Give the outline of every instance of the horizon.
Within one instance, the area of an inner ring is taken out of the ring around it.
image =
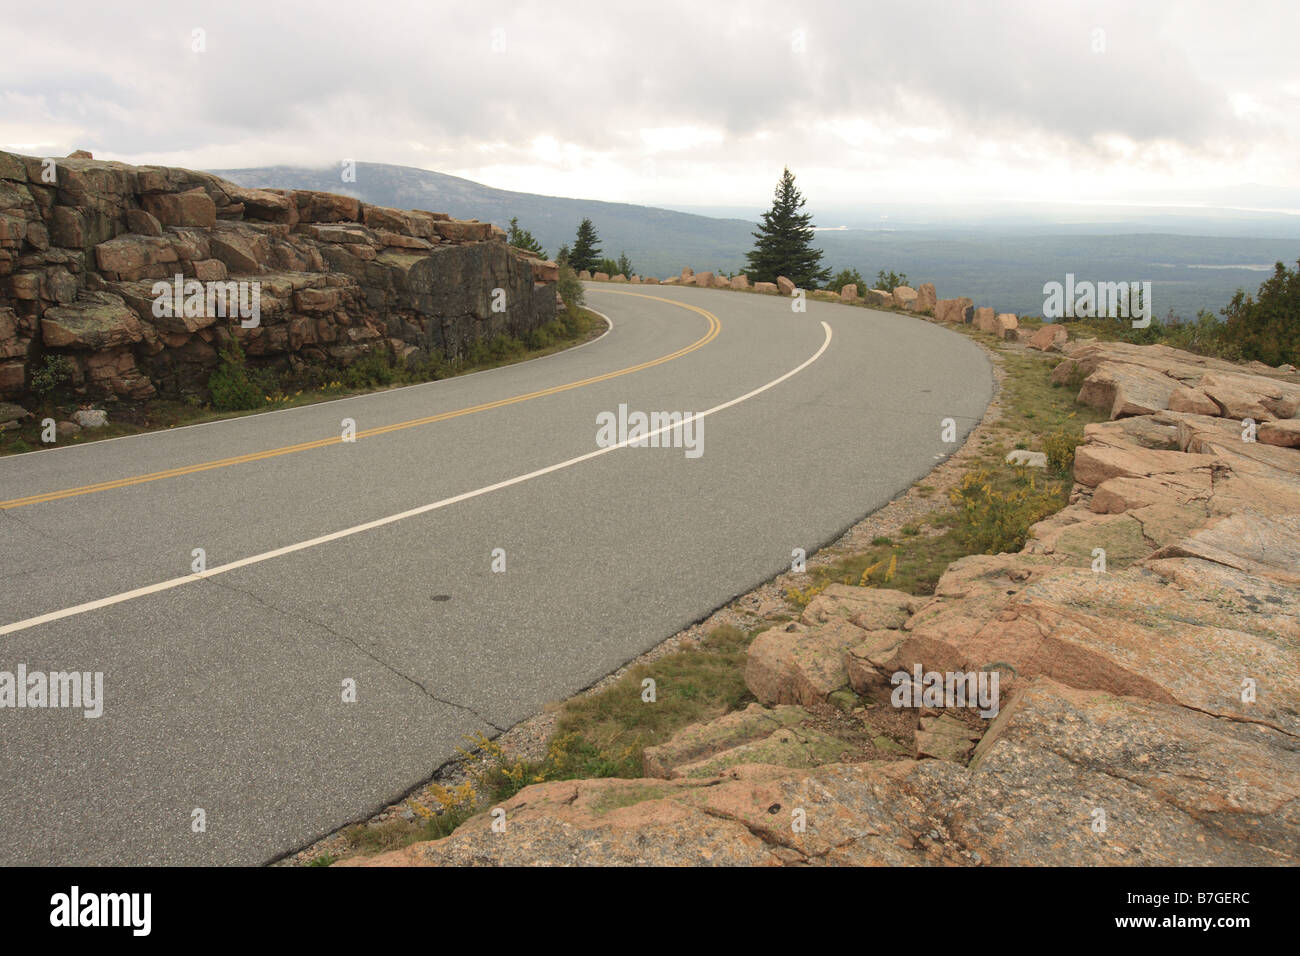
[[[907,220],[906,215],[941,209],[947,211],[981,208],[1024,226],[1033,223],[1048,231],[1072,226],[1095,227],[1108,224],[1108,220],[1080,218],[1074,221],[1051,217],[1053,207],[1076,207],[1094,210],[1132,210],[1135,216],[1140,212],[1185,214],[1188,221],[1182,229],[1177,222],[1162,223],[1162,229],[1138,220],[1113,219],[1120,234],[1137,233],[1201,235],[1195,228],[1206,224],[1193,218],[1198,213],[1248,213],[1278,217],[1274,221],[1254,224],[1255,232],[1243,227],[1242,237],[1266,237],[1270,226],[1282,226],[1283,232],[1272,235],[1278,238],[1290,237],[1300,222],[1300,188],[1292,190],[1271,190],[1275,193],[1293,193],[1294,206],[1264,207],[1188,198],[1182,199],[1100,197],[1084,199],[995,197],[946,201],[878,202],[845,205],[809,200],[809,208],[827,216],[850,217],[831,225],[814,224],[815,232],[894,231],[894,223],[900,223],[913,230],[954,229],[975,225],[989,228],[999,225],[991,219],[972,219],[964,222],[922,223]],[[757,220],[769,205],[757,202],[745,206],[678,203],[640,203],[632,200],[592,196],[543,194],[511,189],[426,167],[358,159],[347,161],[355,167],[380,166],[445,176],[496,191],[537,198],[654,208],[717,219]],[[245,182],[248,174],[263,170],[282,170],[287,172],[334,173],[338,170],[329,164],[303,165],[273,164],[233,168],[207,168],[208,173],[231,175]],[[355,183],[343,179],[333,191],[362,196]],[[1269,190],[1273,188],[1254,183],[1242,183],[1225,189]],[[893,220],[890,214],[878,214],[881,209],[892,210],[904,218]],[[873,216],[872,225],[852,217]],[[1007,215],[1010,210],[1019,210],[1020,215]]]

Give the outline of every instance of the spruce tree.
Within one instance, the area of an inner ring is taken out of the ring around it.
[[[597,245],[599,239],[590,218],[584,218],[578,228],[575,242],[570,252],[569,261],[574,270],[580,272],[584,270],[594,272],[600,259],[601,248]]]
[[[517,217],[512,217],[509,224],[507,242],[511,246],[527,250],[539,255],[544,259],[548,258],[546,251],[530,232],[519,227]]]
[[[759,231],[752,233],[758,242],[748,256],[747,274],[751,281],[774,282],[778,276],[786,276],[800,288],[810,289],[826,283],[831,271],[819,265],[824,252],[811,246],[814,235],[811,214],[799,212],[806,202],[795,185],[794,177],[787,166],[775,191],[772,209],[762,214]]]
[[[1300,362],[1300,260],[1293,271],[1278,261],[1272,276],[1261,285],[1255,297],[1239,289],[1227,307],[1221,310],[1227,322],[1216,330],[1229,349],[1239,350],[1242,358],[1258,360],[1270,365],[1293,364]]]

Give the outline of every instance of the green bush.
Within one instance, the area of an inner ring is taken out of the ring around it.
[[[215,408],[222,411],[236,411],[257,409],[265,404],[266,391],[254,382],[245,363],[245,358],[238,341],[232,338],[225,348],[221,349],[219,364],[209,377],[207,385]]]
[[[341,380],[348,389],[362,390],[389,386],[398,381],[402,372],[392,364],[386,352],[377,349],[368,352],[341,372]]]
[[[488,345],[488,352],[491,361],[498,362],[506,361],[523,355],[526,350],[523,341],[504,334],[496,336]]]
[[[906,286],[908,281],[906,274],[899,274],[891,271],[887,273],[882,270],[878,272],[875,288],[885,291],[890,292],[900,286]]]
[[[857,286],[859,296],[864,296],[869,287],[857,269],[843,269],[833,276],[825,288],[839,295],[845,285],[853,284]]]
[[[560,319],[555,319],[538,328],[531,331],[525,335],[524,344],[530,350],[539,350],[552,347],[558,339],[565,337],[566,333],[565,323]]]
[[[573,268],[566,263],[559,267],[558,291],[568,312],[573,313],[585,304],[585,296],[582,284]]]
[[[1225,340],[1239,350],[1242,358],[1257,360],[1274,366],[1286,363],[1300,364],[1300,260],[1295,271],[1286,268],[1282,262],[1276,262],[1274,274],[1261,285],[1255,298],[1240,289],[1222,313],[1226,318],[1223,334]]]
[[[41,367],[32,373],[31,381],[32,389],[42,400],[50,396],[58,387],[72,381],[74,373],[74,368],[72,362],[68,357],[61,355],[47,355]]]

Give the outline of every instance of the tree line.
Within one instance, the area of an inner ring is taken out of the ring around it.
[[[1171,340],[1171,344],[1232,358],[1255,359],[1274,365],[1285,363],[1300,364],[1300,260],[1293,271],[1280,262],[1254,297],[1241,289],[1221,313],[1225,321],[1219,321],[1209,313],[1201,313],[1188,345],[1176,338],[1186,324],[1171,320],[1155,323],[1142,336],[1143,341]],[[826,288],[838,292],[848,284],[856,285],[860,296],[870,287],[889,291],[908,283],[907,275],[881,269],[871,284],[855,269],[843,269],[834,275],[820,263],[824,252],[813,245],[815,234],[812,215],[804,211],[806,201],[787,166],[776,187],[771,208],[761,215],[743,274],[752,282],[775,282],[779,275],[788,278],[800,289]],[[635,275],[634,267],[625,251],[616,260],[603,256],[599,238],[590,217],[581,220],[573,243],[560,247],[556,262],[577,272]],[[509,232],[511,243],[546,257],[539,243],[512,218]]]

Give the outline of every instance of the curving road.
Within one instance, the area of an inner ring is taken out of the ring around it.
[[[792,313],[789,299],[674,287],[618,287],[588,286],[588,304],[612,318],[613,330],[592,344],[547,358],[451,380],[216,423],[0,459],[0,670],[103,672],[103,715],[89,720],[73,709],[0,709],[0,864],[252,864],[269,860],[376,810],[427,776],[476,730],[491,734],[582,688],[738,594],[789,567],[792,548],[814,549],[893,497],[957,447],[940,441],[940,420],[956,419],[959,441],[983,413],[991,394],[991,368],[980,350],[956,332],[898,315],[810,302],[806,314]],[[675,448],[597,446],[597,414],[633,410],[704,413],[700,456]],[[343,418],[355,419],[358,441],[338,441]],[[196,547],[205,550],[205,575],[191,572]],[[492,571],[494,549],[504,549],[506,572]],[[346,679],[356,681],[356,702],[341,700]],[[194,809],[204,811],[206,832],[193,832]]]

